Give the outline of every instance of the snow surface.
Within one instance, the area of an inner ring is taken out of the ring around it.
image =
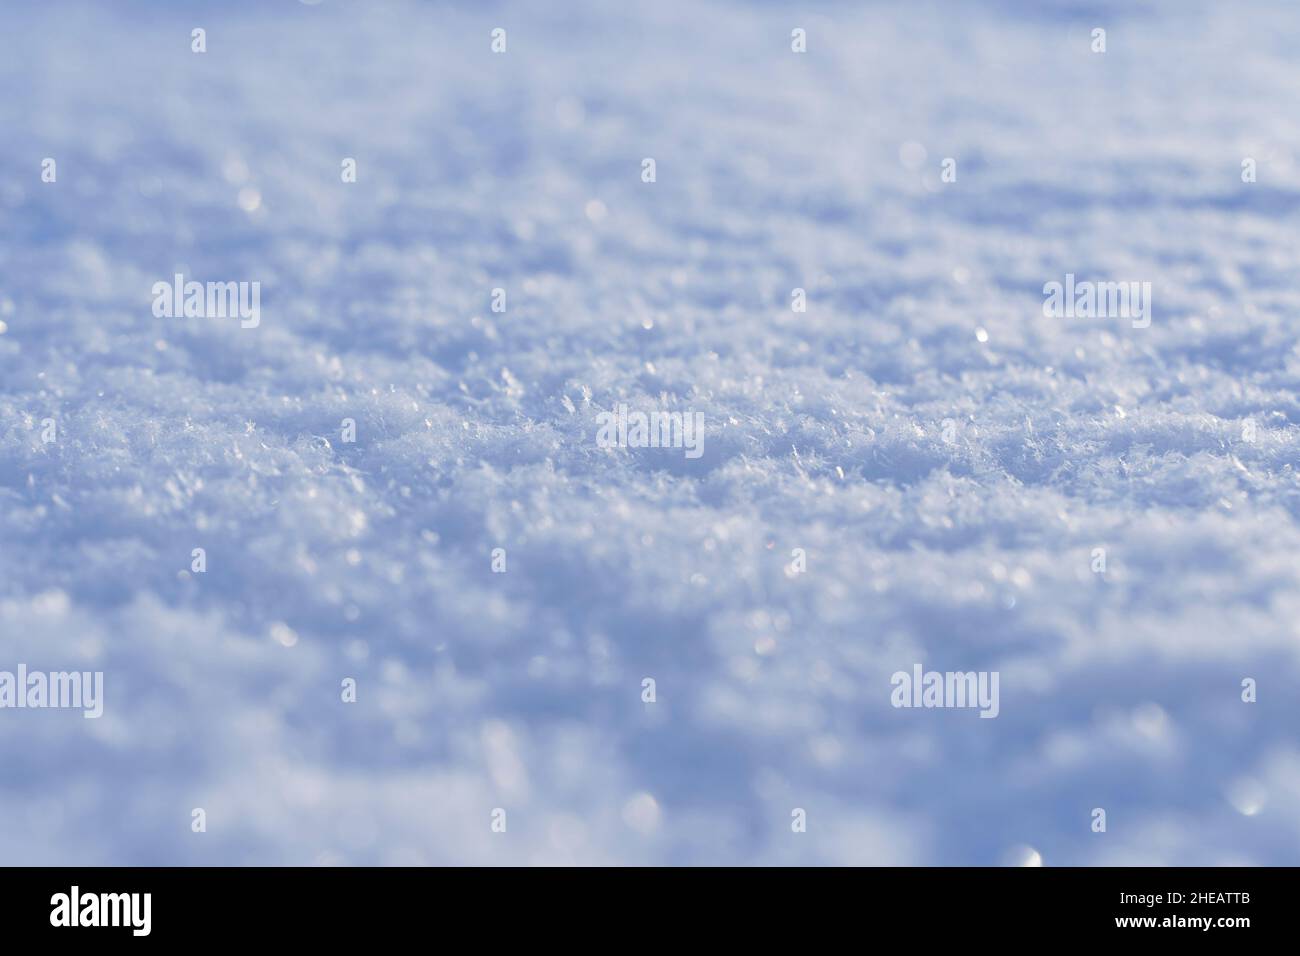
[[[1296,342],[1300,12],[1290,3],[757,4],[586,3],[5,4],[0,20],[0,669],[103,670],[106,712],[0,710],[0,862],[17,864],[584,863],[1300,864],[1300,352]],[[1000,672],[1001,716],[890,707],[890,674],[912,667]],[[705,413],[705,453],[596,447],[597,414],[618,404]],[[178,272],[201,281],[261,281],[261,324],[153,317],[151,285]],[[1153,283],[1154,321],[1043,318],[1042,285],[1065,276]],[[190,52],[190,28],[207,29],[207,53]],[[790,52],[792,28],[808,30],[808,53]],[[342,158],[357,158],[358,183],[341,183]],[[959,161],[955,184],[938,180],[943,157]],[[40,182],[41,158],[57,159],[57,183]],[[807,573],[787,574],[794,548],[807,552]],[[1106,54],[1089,50],[1094,26],[1108,29]],[[496,26],[509,31],[505,55],[488,49]],[[808,290],[807,314],[790,310],[792,288]],[[189,573],[195,547],[207,549],[207,573]],[[1258,160],[1258,183],[1241,182],[1244,157]],[[1108,811],[1107,833],[1091,832],[1092,808]],[[506,288],[508,311],[490,311],[492,288]],[[1244,677],[1258,680],[1258,703],[1241,701]],[[358,681],[358,702],[340,701],[344,677]]]

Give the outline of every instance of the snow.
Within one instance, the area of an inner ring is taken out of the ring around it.
[[[1296,214],[1300,103],[1292,62],[1300,20],[1288,4],[826,4],[592,3],[51,5],[6,6],[0,25],[0,669],[104,671],[105,713],[0,709],[0,860],[11,864],[766,863],[835,864],[1295,864],[1300,861],[1300,519]],[[913,668],[1000,673],[1000,715],[891,707],[889,675]],[[1065,277],[1153,283],[1153,320],[1044,318],[1042,285]],[[261,320],[153,317],[150,287],[179,273],[200,282],[261,282]],[[704,451],[597,446],[598,416],[617,407],[704,414]],[[808,53],[790,52],[793,28],[807,30]],[[192,28],[206,29],[207,53],[190,52]],[[1090,50],[1092,28],[1107,29],[1106,53]]]

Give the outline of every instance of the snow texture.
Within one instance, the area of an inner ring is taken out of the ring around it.
[[[0,29],[0,669],[103,670],[105,712],[0,709],[0,861],[15,864],[997,864],[1300,864],[1300,350],[1296,343],[1300,13],[1292,3],[749,4],[733,2],[592,3],[6,3]],[[1000,714],[891,707],[891,675],[913,666],[1000,673]],[[198,281],[260,281],[262,322],[153,316],[151,286],[179,272]],[[1152,322],[1043,316],[1043,285],[1065,277],[1152,283]],[[597,447],[598,416],[618,405],[705,414],[705,450]]]

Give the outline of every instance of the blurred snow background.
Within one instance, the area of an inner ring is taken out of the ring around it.
[[[582,863],[1001,863],[1034,850],[1046,864],[1300,863],[1300,355],[1296,338],[1300,16],[1291,3],[609,4],[593,3],[153,3],[5,5],[0,32],[0,668],[103,669],[106,713],[0,710],[0,862],[25,864]],[[597,449],[595,415],[618,402],[705,412],[705,455]],[[912,666],[1001,671],[1001,717],[889,707],[889,675]],[[1043,319],[1041,287],[1064,277],[1152,281],[1155,320],[1143,331],[1120,319]],[[262,323],[152,317],[150,286],[180,271],[197,280],[262,282]],[[787,575],[792,548],[807,550],[808,573]],[[188,574],[192,548],[207,549],[208,573]],[[1259,703],[1240,701],[1242,677],[1259,680]],[[206,28],[208,53],[190,53],[190,28]],[[358,159],[359,182],[340,183],[342,158]],[[958,159],[958,182],[939,183],[942,158]],[[790,53],[792,28],[808,30],[808,54]],[[490,53],[489,31],[508,30],[508,53]],[[493,807],[508,810],[508,833],[489,832]],[[57,159],[58,183],[40,182],[41,158]],[[1091,808],[1107,809],[1108,833],[1090,832]],[[790,312],[793,287],[808,289],[808,313]],[[1089,51],[1094,26],[1108,29],[1105,55]],[[1242,158],[1258,160],[1258,183],[1241,183]],[[640,182],[641,158],[656,158],[658,182]],[[507,549],[508,573],[490,573],[494,547]],[[808,811],[808,833],[791,833],[792,808]],[[489,311],[496,286],[508,290],[508,313]],[[207,810],[207,833],[189,831],[193,807]],[[357,704],[339,701],[347,676],[359,681]],[[641,703],[642,678],[656,679],[658,703]],[[345,417],[357,420],[357,443],[338,441]],[[58,442],[41,444],[44,418],[58,420]]]

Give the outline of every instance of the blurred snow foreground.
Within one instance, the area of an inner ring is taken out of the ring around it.
[[[1297,188],[1300,100],[1293,59],[1300,18],[1292,5],[997,3],[803,6],[680,2],[649,4],[7,4],[0,36],[0,670],[103,672],[103,716],[56,708],[0,709],[0,862],[32,864],[546,863],[1300,863],[1300,539]],[[202,283],[260,283],[260,320],[152,313],[153,286],[177,275]],[[1045,316],[1043,286],[1065,280],[1150,283],[1150,326],[1089,312]],[[703,416],[702,455],[643,436],[598,442],[599,419],[620,407]],[[963,673],[1000,674],[996,720],[956,703]],[[891,675],[926,671],[944,694],[911,686],[891,705]]]

